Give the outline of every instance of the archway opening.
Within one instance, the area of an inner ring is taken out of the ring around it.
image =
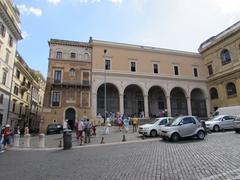
[[[171,112],[172,116],[187,115],[188,115],[187,102],[187,100],[183,90],[181,88],[177,87],[173,89],[170,94],[171,108]]]
[[[164,92],[162,88],[158,86],[154,86],[152,87],[151,87],[148,93],[149,112],[150,117],[158,117],[160,116],[160,112],[164,111],[166,108],[167,110],[166,99]]]
[[[140,87],[136,85],[130,85],[126,87],[124,91],[124,114],[125,114],[129,116],[135,115],[139,117],[141,117],[144,113],[144,100],[143,93]]]
[[[203,117],[207,117],[206,101],[203,93],[202,90],[198,89],[193,89],[191,93],[191,101],[192,115],[194,116]]]
[[[107,83],[106,86],[106,111],[107,113],[114,112],[114,113],[119,112],[119,94],[118,90],[115,85],[111,84],[112,83]],[[103,117],[105,114],[105,84],[103,84],[98,88],[97,95],[97,113],[100,113]]]
[[[68,124],[71,129],[73,130],[74,128],[75,123],[76,113],[74,109],[72,108],[68,108],[65,112],[65,119],[68,120]]]

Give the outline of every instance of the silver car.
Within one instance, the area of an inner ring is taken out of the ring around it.
[[[212,131],[219,132],[217,131],[228,129],[233,129],[233,123],[235,119],[235,116],[221,115],[217,115],[219,116],[216,116],[209,120],[205,122],[206,126],[206,128]]]
[[[179,117],[173,121],[173,123],[169,126],[162,127],[160,131],[160,137],[162,137],[164,139],[170,139],[174,141],[178,141],[180,138],[187,137],[191,137],[195,136],[200,139],[203,140],[205,137],[205,131],[200,122],[196,117],[192,116],[181,116],[183,117]]]
[[[240,133],[240,116],[238,116],[234,121],[234,130],[237,132],[235,133]]]

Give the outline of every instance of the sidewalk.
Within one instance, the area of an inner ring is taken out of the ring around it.
[[[109,135],[105,135],[104,132],[104,127],[97,127],[97,135],[91,137],[91,143],[89,144],[84,144],[83,146],[91,145],[96,144],[100,144],[102,137],[104,137],[104,140],[106,144],[109,143],[115,143],[122,142],[123,136],[124,133],[119,131],[118,127],[114,126],[112,127],[110,127],[110,133]],[[45,142],[45,147],[48,148],[58,148],[61,140],[61,144],[63,147],[63,134],[56,134],[52,135],[46,135]],[[125,134],[126,141],[134,141],[134,142],[138,141],[142,141],[142,135],[141,135],[137,132],[133,133],[132,130],[132,126],[130,126],[129,131],[130,132],[126,133]],[[31,136],[31,140],[30,144],[31,148],[38,148],[38,136],[33,136],[32,138]],[[74,131],[72,134],[72,146],[78,146],[80,145],[80,141],[76,139],[76,134]],[[23,148],[24,146],[24,139],[22,136],[20,139],[20,148]],[[149,139],[153,139],[150,137],[146,138]]]

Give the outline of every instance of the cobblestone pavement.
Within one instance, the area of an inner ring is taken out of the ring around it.
[[[0,180],[39,180],[37,179],[55,180],[82,179],[87,180],[121,180],[157,180],[161,179],[172,180],[178,179],[191,180],[201,179],[205,180],[232,179],[240,179],[240,135],[233,132],[226,132],[224,133],[214,133],[209,135],[205,140],[201,141],[195,139],[191,140],[185,140],[175,143],[165,141],[157,139],[154,141],[140,141],[136,143],[91,147],[87,147],[69,150],[47,151],[10,151],[0,154]]]
[[[104,135],[104,127],[97,127],[97,135],[91,137],[91,144],[100,144],[102,137],[104,137],[105,142],[108,143],[121,142],[123,138],[123,131],[120,132],[118,128],[119,127],[114,126],[112,127],[110,127],[110,134],[108,135]],[[55,148],[59,145],[63,138],[63,135],[61,134],[56,134],[54,135],[46,135],[45,143],[47,148]],[[138,133],[133,133],[132,130],[132,126],[131,126],[128,133],[125,133],[126,140],[129,141],[134,141],[138,140],[141,141],[143,136]],[[31,137],[31,143],[30,143],[32,148],[37,148],[38,146],[38,136],[35,136]],[[76,139],[76,135],[74,131],[72,134],[72,145],[75,146],[79,146],[80,142]],[[20,142],[20,147],[23,147],[24,145],[24,139],[25,138],[21,137]],[[151,139],[149,136],[148,139]],[[85,144],[85,145],[89,145],[89,144]]]

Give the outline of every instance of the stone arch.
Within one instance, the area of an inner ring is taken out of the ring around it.
[[[135,84],[131,84],[127,86],[126,86],[124,90],[124,113],[127,115],[131,115],[129,116],[135,115],[139,116],[143,115],[142,112],[144,112],[144,92],[140,85]]]
[[[203,90],[199,88],[195,88],[193,89],[192,89],[190,97],[191,97],[191,105],[192,115],[194,116],[203,117],[207,117],[206,99],[206,98]]]
[[[75,107],[70,106],[70,107],[65,108],[64,113],[64,120],[68,120],[68,124],[71,129],[73,130],[74,128],[75,122],[77,119],[77,112]]]
[[[111,83],[106,83],[106,111],[107,113],[114,112],[119,112],[119,92],[118,88],[115,84]],[[104,83],[99,86],[98,85],[97,94],[97,113],[100,113],[103,117],[105,114],[105,83]]]
[[[166,95],[166,91],[161,86],[155,85],[151,87],[150,87],[148,91],[148,95],[149,113],[150,117],[158,117],[160,114],[160,112],[165,110],[166,108],[167,110]]]
[[[171,112],[172,116],[187,115],[188,115],[187,100],[187,96],[186,96],[187,94],[185,90],[183,88],[179,87],[175,87],[171,90],[170,94],[171,110]]]

